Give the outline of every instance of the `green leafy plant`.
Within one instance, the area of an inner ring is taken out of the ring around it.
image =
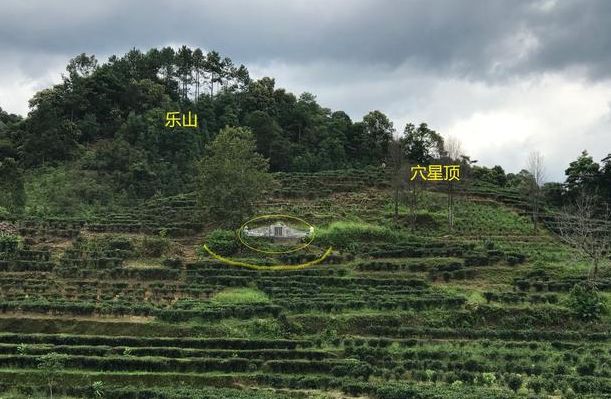
[[[513,373],[506,376],[506,382],[507,386],[515,392],[517,392],[521,387],[523,383],[523,377],[519,374],[518,374]]]
[[[238,244],[236,234],[234,231],[222,229],[216,229],[209,234],[206,238],[206,243],[210,249],[222,255],[226,256],[235,254],[238,250]]]
[[[41,356],[38,361],[38,367],[42,372],[47,383],[49,390],[49,395],[51,399],[53,398],[53,389],[57,382],[57,378],[64,369],[65,365],[66,356],[55,352],[51,352]]]
[[[586,282],[587,283],[576,284],[571,291],[567,303],[570,309],[572,309],[578,318],[585,321],[597,321],[608,311],[605,298],[599,293],[594,283]]]
[[[18,354],[23,356],[28,354],[29,352],[29,347],[27,344],[23,343],[22,343],[17,346],[17,352]]]
[[[137,249],[139,254],[143,257],[159,257],[165,254],[170,248],[171,242],[168,238],[161,236],[145,236],[139,244]]]
[[[96,398],[100,398],[104,397],[104,385],[102,381],[95,381],[94,383],[93,381],[91,388],[92,388],[93,396]]]
[[[10,253],[15,251],[22,247],[23,240],[21,236],[14,234],[0,232],[0,252],[8,252]]]

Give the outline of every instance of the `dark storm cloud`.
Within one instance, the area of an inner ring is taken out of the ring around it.
[[[553,18],[535,29],[544,44],[536,60],[539,67],[544,68],[551,68],[576,64],[587,67],[594,75],[610,76],[611,72],[611,1],[582,1],[570,3],[559,2],[558,9]]]
[[[605,0],[521,1],[510,0],[416,1],[345,0],[341,1],[124,1],[69,1],[37,2],[27,1],[2,2],[0,6],[0,50],[4,53],[75,55],[83,51],[105,55],[135,47],[143,48],[183,43],[221,51],[225,55],[245,63],[276,59],[291,63],[318,61],[337,61],[394,67],[407,63],[429,71],[476,79],[491,79],[511,75],[576,67],[584,68],[591,77],[607,77],[611,72],[611,3]]]

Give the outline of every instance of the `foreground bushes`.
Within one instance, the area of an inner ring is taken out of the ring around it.
[[[600,320],[603,315],[607,313],[606,298],[598,292],[596,286],[592,283],[585,282],[574,286],[570,293],[567,304],[573,311],[578,318],[585,321],[593,321]]]
[[[15,234],[11,234],[0,230],[0,253],[6,253],[8,254],[16,252],[21,245],[22,241],[21,237]]]
[[[216,229],[207,236],[205,242],[208,246],[211,249],[217,253],[224,256],[229,256],[235,254],[237,251],[239,246],[237,241],[237,237],[235,232],[231,230],[220,229]]]

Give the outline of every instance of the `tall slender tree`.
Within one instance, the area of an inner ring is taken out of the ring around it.
[[[198,99],[199,101],[201,80],[205,78],[205,58],[201,49],[198,48],[193,51],[193,66],[195,89],[195,94],[194,99],[197,103]]]
[[[219,83],[222,79],[223,67],[221,58],[218,52],[212,51],[207,54],[206,61],[206,69],[209,74],[209,79],[208,79],[210,91],[210,96],[214,96],[214,91],[215,83]]]
[[[594,279],[598,278],[599,267],[607,258],[611,252],[611,207],[607,204],[599,204],[596,196],[583,190],[577,197],[572,204],[568,205],[560,212],[555,221],[557,229],[562,240],[571,246],[584,256],[590,260],[592,265],[590,276]]]
[[[393,220],[396,226],[398,222],[399,216],[399,205],[402,193],[409,177],[408,174],[407,164],[401,144],[399,140],[394,139],[389,143],[388,150],[388,167],[393,195],[394,210],[393,215]]]
[[[537,231],[538,228],[539,214],[542,198],[542,188],[545,177],[544,159],[542,154],[536,151],[530,153],[527,162],[527,169],[529,173],[529,177],[527,183],[530,204],[534,230]]]
[[[188,101],[189,86],[192,82],[193,64],[193,57],[192,50],[184,45],[177,51],[176,58],[177,72],[181,82],[181,96],[184,101]]]

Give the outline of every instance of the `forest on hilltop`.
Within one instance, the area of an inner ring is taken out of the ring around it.
[[[168,196],[195,190],[196,162],[202,159],[205,149],[224,126],[247,127],[253,132],[258,152],[268,159],[270,172],[307,172],[376,166],[389,162],[389,144],[399,139],[403,157],[413,162],[425,164],[448,155],[442,136],[423,123],[406,125],[401,138],[396,139],[394,124],[384,113],[374,110],[355,122],[342,110],[333,111],[318,104],[314,95],[306,92],[298,96],[276,86],[274,78],[251,79],[247,69],[214,51],[208,52],[183,46],[176,50],[170,47],[142,51],[133,49],[123,56],[112,56],[103,64],[92,55],[81,54],[69,61],[61,83],[36,93],[30,101],[30,111],[26,118],[0,111],[0,160],[5,192],[0,199],[0,207],[11,212],[39,215],[58,214],[78,214],[101,208],[130,205],[153,196]],[[551,202],[561,206],[565,193],[586,187],[597,191],[605,198],[611,198],[611,157],[606,157],[599,165],[586,152],[567,168],[567,184],[548,184],[543,191]],[[456,153],[454,158],[472,171],[472,177],[503,187],[517,187],[529,178],[528,171],[507,175],[501,166],[490,168],[476,166],[468,156]],[[200,123],[197,128],[165,128],[163,119],[168,111],[194,112],[199,115]]]

